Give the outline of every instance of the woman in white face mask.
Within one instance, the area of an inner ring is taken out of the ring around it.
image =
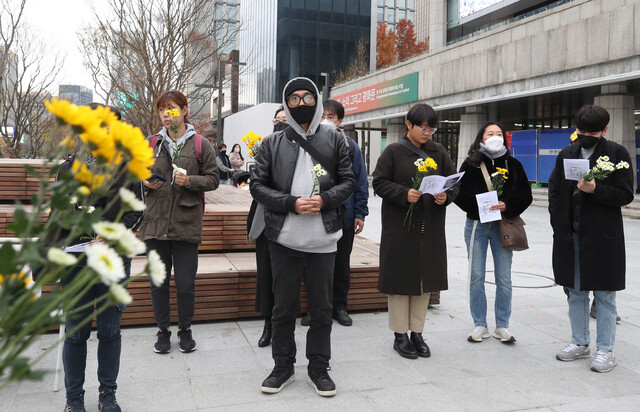
[[[476,194],[489,191],[481,165],[484,165],[489,176],[497,172],[498,168],[506,170],[504,185],[498,195],[499,202],[490,209],[501,211],[503,217],[510,218],[520,215],[532,202],[531,188],[522,164],[510,155],[504,140],[504,128],[500,123],[488,122],[480,128],[476,137],[460,170],[465,172],[460,185],[460,191],[454,202],[468,215],[465,226],[465,240],[467,247],[469,263],[470,311],[474,322],[474,328],[468,335],[469,342],[480,342],[490,336],[486,317],[487,311],[486,297],[484,288],[487,248],[490,244],[493,257],[496,289],[495,308],[495,317],[496,327],[493,336],[505,343],[514,343],[515,339],[509,329],[512,296],[511,273],[512,251],[502,248],[497,221],[485,223],[480,223]]]

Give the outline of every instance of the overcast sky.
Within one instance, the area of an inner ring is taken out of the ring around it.
[[[27,0],[24,19],[31,29],[42,36],[47,46],[51,45],[52,51],[59,51],[62,56],[66,56],[58,84],[78,84],[94,90],[93,80],[83,65],[82,55],[79,49],[80,45],[78,34],[82,28],[92,21],[92,14],[90,5],[94,0]],[[94,94],[94,100],[101,101],[99,97]],[[50,91],[57,96],[57,86],[55,91]]]

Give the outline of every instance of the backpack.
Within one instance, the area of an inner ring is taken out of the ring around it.
[[[195,143],[196,155],[198,163],[201,164],[203,163],[202,154],[202,146],[203,136],[199,134],[195,134]],[[160,134],[155,134],[152,139],[150,145],[153,150],[157,144]],[[203,213],[205,210],[205,197],[204,192],[199,192],[200,194]]]

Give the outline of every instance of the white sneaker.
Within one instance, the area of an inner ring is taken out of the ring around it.
[[[588,345],[577,345],[573,343],[570,343],[561,350],[556,354],[556,358],[561,361],[572,361],[578,359],[586,358],[590,357],[590,349]]]
[[[591,364],[591,370],[593,371],[602,373],[611,371],[616,364],[615,361],[615,357],[612,351],[605,351],[597,350],[594,356],[594,358]]]
[[[468,341],[471,342],[482,342],[483,339],[486,339],[490,337],[489,329],[485,326],[475,326],[472,332],[469,333],[468,337]]]
[[[498,327],[494,330],[493,336],[494,338],[499,339],[502,343],[509,344],[516,342],[516,340],[512,335],[508,328]]]

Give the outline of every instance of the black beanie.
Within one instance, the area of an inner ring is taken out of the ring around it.
[[[290,82],[286,87],[284,94],[285,96],[285,100],[289,98],[295,91],[302,90],[306,90],[312,93],[317,100],[317,93],[312,81],[306,78],[299,78]]]

